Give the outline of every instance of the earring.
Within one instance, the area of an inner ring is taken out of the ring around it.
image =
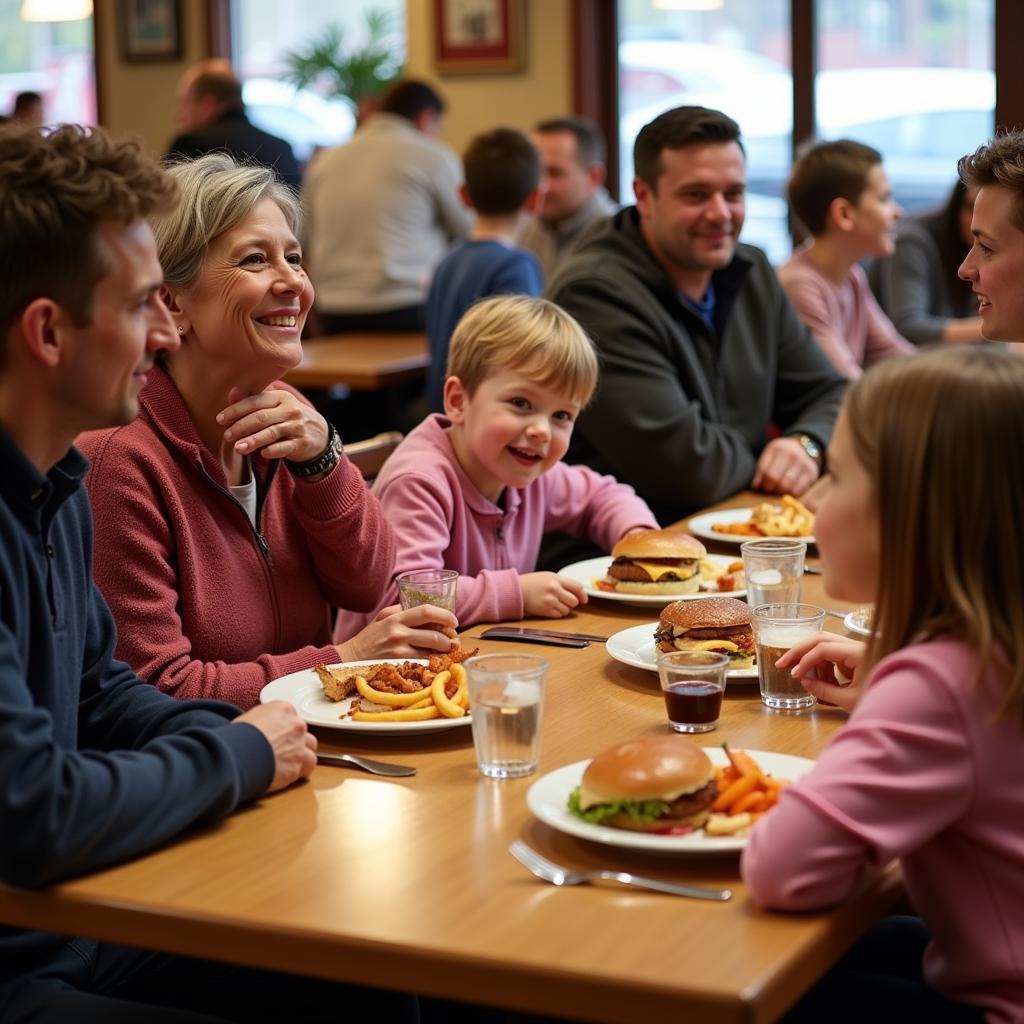
[[[184,328],[181,324],[177,325],[177,331],[179,335],[183,335],[184,333]]]

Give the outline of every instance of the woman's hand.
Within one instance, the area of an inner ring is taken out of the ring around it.
[[[775,665],[779,668],[792,668],[792,675],[800,680],[807,691],[822,701],[851,711],[861,696],[861,680],[858,676],[865,649],[865,643],[822,631],[796,645],[779,658]]]
[[[398,605],[383,608],[371,623],[349,640],[337,646],[341,661],[349,662],[381,658],[417,658],[433,653],[446,653],[451,647],[458,621],[451,612],[436,606],[421,605],[403,611]]]
[[[296,462],[310,461],[320,455],[327,447],[329,431],[326,421],[316,410],[302,402],[289,391],[269,389],[247,397],[240,388],[232,388],[229,394],[229,405],[217,415],[217,423],[225,427],[224,440],[242,455],[250,455],[258,452],[267,459],[286,458]]]
[[[567,616],[577,605],[587,603],[587,596],[581,583],[568,577],[551,572],[534,572],[520,575],[520,584],[524,609],[524,617],[543,617],[558,618]]]

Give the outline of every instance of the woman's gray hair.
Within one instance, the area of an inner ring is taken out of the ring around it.
[[[294,191],[279,180],[271,169],[261,166],[238,163],[226,153],[211,153],[193,160],[183,161],[169,167],[168,172],[177,182],[179,197],[177,205],[169,211],[150,218],[166,283],[172,287],[190,288],[198,278],[209,244],[217,237],[240,221],[264,198],[272,199],[280,208],[291,231],[298,237],[301,218],[301,205]]]

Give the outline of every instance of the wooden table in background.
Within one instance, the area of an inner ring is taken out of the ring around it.
[[[502,782],[484,779],[476,772],[469,728],[412,737],[390,737],[320,732],[324,745],[417,766],[413,779],[389,780],[320,765],[311,780],[133,862],[37,892],[0,889],[0,920],[12,925],[89,935],[121,943],[592,1021],[771,1022],[790,1005],[895,901],[899,885],[893,873],[866,883],[858,897],[827,913],[786,916],[758,912],[738,877],[736,855],[701,859],[661,858],[588,843],[552,830],[529,815],[524,796],[536,777]],[[668,729],[656,675],[614,662],[596,642],[585,650],[530,647],[550,660],[539,774],[586,757],[624,738],[664,733]],[[815,757],[845,718],[841,711],[820,707],[805,713],[770,712],[760,704],[756,684],[730,684],[719,728],[702,741]],[[607,886],[560,889],[533,879],[506,851],[520,837],[555,860],[577,867],[614,866],[667,878],[734,888],[732,902],[714,904]],[[603,635],[656,617],[656,610],[596,601],[561,625]],[[821,600],[820,577],[806,576],[805,598]],[[516,650],[505,643],[465,641],[486,651]],[[724,504],[750,504],[750,494]]]
[[[354,333],[305,340],[303,344],[303,359],[300,365],[287,373],[284,379],[297,388],[321,389],[336,385],[344,385],[354,390],[369,391],[423,378],[430,361],[426,338],[422,333]]]

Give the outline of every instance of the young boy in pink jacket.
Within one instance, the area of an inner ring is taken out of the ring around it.
[[[456,612],[460,625],[532,617],[564,617],[587,599],[580,583],[555,573],[534,571],[543,533],[554,529],[586,536],[607,551],[628,531],[658,526],[650,510],[631,488],[582,466],[562,464],[577,416],[595,390],[599,368],[592,344],[576,321],[552,302],[523,296],[501,296],[476,303],[461,319],[451,339],[444,393],[445,415],[433,414],[408,435],[383,468],[374,488],[397,539],[396,574],[413,569],[447,568],[459,571]],[[349,637],[366,623],[366,617],[343,613],[335,637]],[[393,584],[380,605],[393,604],[397,595]]]

